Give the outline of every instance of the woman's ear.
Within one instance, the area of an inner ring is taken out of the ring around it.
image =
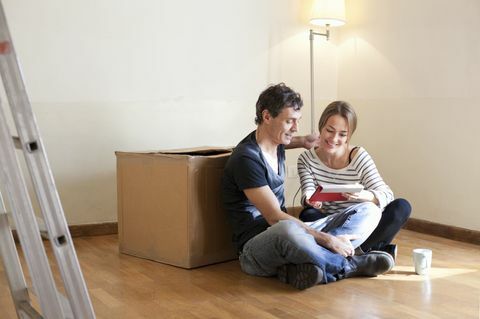
[[[347,135],[346,144],[348,145],[350,142],[351,138],[351,134],[349,134]]]

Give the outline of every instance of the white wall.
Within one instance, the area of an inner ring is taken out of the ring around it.
[[[480,2],[476,0],[429,0],[419,1],[349,0],[347,4],[348,25],[341,29],[341,40],[339,46],[338,98],[351,101],[359,113],[359,126],[354,141],[365,146],[372,154],[384,177],[391,186],[397,196],[409,199],[413,206],[413,217],[474,230],[480,230],[479,210],[476,200],[478,193],[480,146],[478,135],[478,120],[480,116],[480,39],[477,34],[480,29]]]
[[[205,145],[232,146],[254,128],[254,106],[259,93],[269,84],[283,81],[307,97],[309,88],[308,49],[308,30],[304,18],[307,1],[287,0],[240,1],[210,0],[203,1],[145,0],[129,1],[107,0],[62,1],[4,0],[4,5],[17,53],[22,65],[28,91],[42,134],[69,225],[117,220],[116,204],[115,151],[166,149]],[[318,78],[319,83],[336,75],[336,68],[332,68],[329,75],[325,70]],[[336,82],[332,82],[330,96],[335,96]],[[310,114],[306,106],[305,115]]]
[[[146,0],[129,1],[107,0],[63,1],[3,0],[34,111],[37,116],[69,224],[116,221],[115,150],[150,150],[205,145],[232,146],[253,129],[254,105],[259,93],[269,84],[283,81],[302,93],[305,103],[301,134],[310,130],[310,109],[308,27],[306,17],[309,0],[210,0],[202,1]],[[328,102],[338,98],[351,101],[359,113],[360,123],[354,141],[366,147],[373,155],[382,173],[397,195],[408,198],[414,204],[413,217],[478,230],[480,223],[474,204],[480,172],[477,165],[480,149],[475,127],[479,114],[480,46],[477,34],[480,26],[480,3],[475,0],[446,1],[347,0],[347,25],[332,31],[332,41],[327,42],[320,37],[315,38],[316,118]],[[297,177],[287,178],[287,206],[291,203],[298,184]],[[298,151],[289,151],[287,166],[295,166]]]

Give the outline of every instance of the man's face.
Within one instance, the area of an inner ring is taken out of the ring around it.
[[[285,107],[282,111],[278,116],[274,118],[267,112],[264,118],[265,124],[267,125],[269,136],[274,143],[288,145],[291,141],[293,136],[298,130],[298,123],[301,117],[301,112],[298,110],[296,110],[292,107]]]

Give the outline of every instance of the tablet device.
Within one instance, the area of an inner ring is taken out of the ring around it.
[[[364,189],[363,185],[359,184],[321,184],[317,188],[313,194],[310,198],[309,201],[313,202],[318,201],[322,202],[331,201],[344,201],[347,199],[341,193],[355,193],[359,192]]]

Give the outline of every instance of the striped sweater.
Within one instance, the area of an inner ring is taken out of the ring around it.
[[[326,166],[318,157],[313,148],[304,152],[299,156],[297,166],[300,179],[302,194],[302,203],[313,194],[317,186],[322,183],[333,184],[347,184],[358,183],[364,186],[364,189],[371,191],[379,201],[379,207],[383,210],[394,198],[393,192],[383,180],[379,173],[373,160],[364,148],[359,147],[358,151],[347,167],[340,169],[333,169]],[[340,212],[352,205],[359,203],[354,201],[336,201],[334,202],[326,202],[322,203],[322,212],[329,214]]]

